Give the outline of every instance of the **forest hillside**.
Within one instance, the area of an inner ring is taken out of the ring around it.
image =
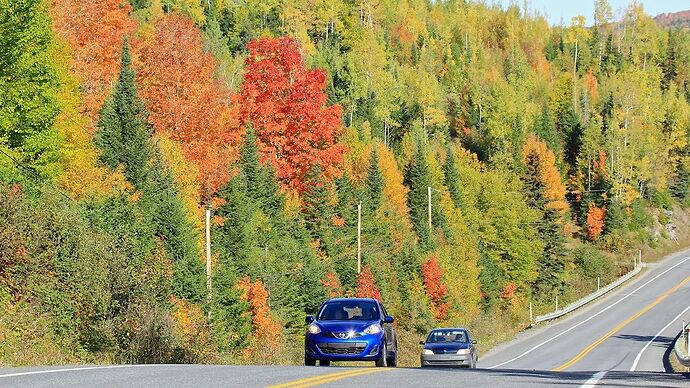
[[[330,296],[379,297],[396,320],[404,365],[418,362],[416,344],[427,329],[440,325],[468,325],[484,350],[528,325],[530,302],[536,314],[551,311],[555,297],[566,304],[629,271],[639,248],[654,251],[688,238],[673,227],[673,218],[690,205],[690,31],[659,26],[635,1],[615,20],[607,0],[595,0],[595,14],[577,17],[565,26],[553,26],[532,9],[458,0],[0,0],[0,365],[100,362],[300,363],[305,318]],[[204,211],[211,207],[211,289],[206,279]],[[361,270],[358,274],[358,209],[361,205]]]

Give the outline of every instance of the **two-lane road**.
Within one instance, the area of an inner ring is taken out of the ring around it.
[[[672,256],[650,268],[645,274],[599,301],[552,325],[547,325],[522,333],[516,340],[498,347],[480,359],[478,370],[463,370],[404,368],[383,368],[270,366],[147,365],[0,369],[0,387],[95,387],[124,386],[147,387],[227,387],[231,386],[284,388],[316,386],[350,387],[375,386],[414,387],[447,386],[488,387],[527,387],[561,385],[580,387],[605,386],[632,387],[690,387],[690,375],[669,373],[663,360],[671,341],[679,331],[682,320],[690,321],[690,250]]]
[[[653,266],[640,278],[611,294],[601,301],[556,324],[525,333],[517,340],[493,350],[481,359],[479,366],[485,368],[531,369],[561,371],[649,371],[664,372],[669,368],[663,362],[668,345],[679,331],[683,319],[690,321],[690,253],[686,251],[671,256],[662,262]]]

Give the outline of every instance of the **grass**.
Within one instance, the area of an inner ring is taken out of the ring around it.
[[[674,372],[682,373],[689,372],[689,368],[682,365],[677,358],[673,349],[675,345],[675,342],[671,344],[671,351],[669,354],[669,361],[672,368]],[[685,352],[687,355],[687,340],[684,338],[679,336],[676,341],[681,341],[679,346],[681,353]]]

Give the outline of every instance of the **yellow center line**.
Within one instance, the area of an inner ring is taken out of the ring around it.
[[[331,373],[298,380],[286,383],[271,386],[268,388],[282,388],[305,387],[309,387],[347,378],[384,371],[388,369],[376,368],[367,368],[365,369],[360,369],[350,370],[343,372]]]
[[[621,323],[612,329],[607,333],[584,349],[580,353],[570,360],[554,369],[551,371],[563,371],[573,366],[597,347],[620,330],[630,323],[634,321],[667,298],[668,297],[690,281],[690,276],[683,280],[683,281],[667,291],[658,298],[638,312]]]

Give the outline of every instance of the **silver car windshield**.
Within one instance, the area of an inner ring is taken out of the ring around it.
[[[431,332],[428,337],[426,343],[464,343],[468,342],[468,337],[466,331],[462,330],[456,330],[451,329],[447,330],[436,330]]]
[[[317,317],[318,320],[352,320],[365,321],[380,320],[380,315],[377,304],[373,302],[363,301],[356,302],[346,301],[334,301],[324,305]]]

